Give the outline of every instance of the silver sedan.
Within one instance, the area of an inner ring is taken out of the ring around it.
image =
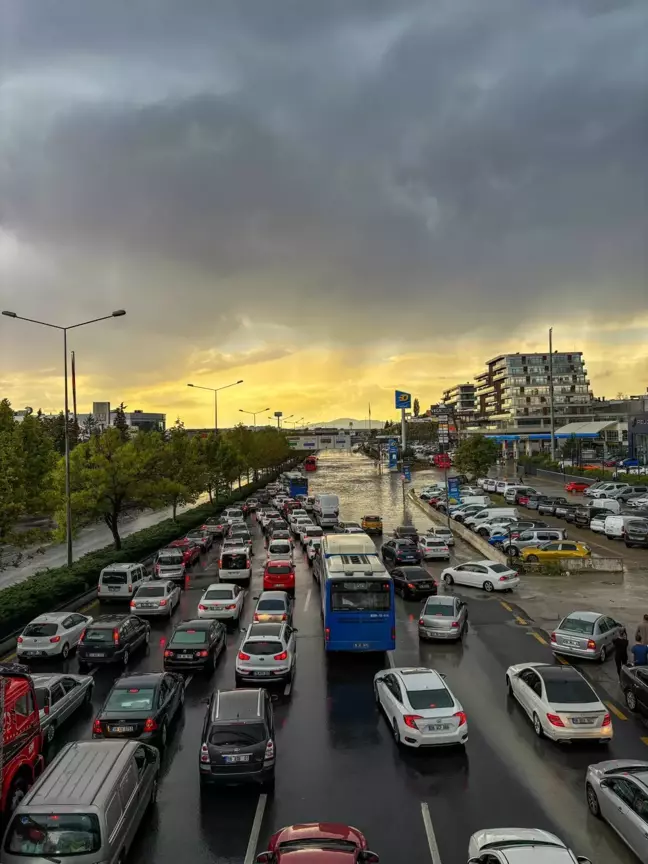
[[[586,778],[586,796],[589,809],[594,816],[605,820],[636,855],[639,860],[644,862],[648,861],[648,762],[636,760],[614,760],[603,762],[589,766]]]
[[[39,711],[41,729],[44,733],[45,739],[49,744],[53,739],[59,727],[76,712],[91,703],[94,681],[92,675],[38,673],[31,676],[35,687],[36,701]]]
[[[556,654],[566,655],[595,660],[602,662],[610,655],[613,641],[623,625],[608,616],[596,612],[586,611],[574,611],[565,617],[551,634],[550,638],[552,651]]]
[[[170,618],[180,602],[181,588],[171,580],[144,583],[138,590],[130,604],[130,612],[140,617],[152,616],[157,617],[166,617]]]
[[[418,624],[419,640],[429,639],[458,640],[463,637],[467,624],[468,617],[466,604],[455,595],[436,595],[428,598],[421,611]]]

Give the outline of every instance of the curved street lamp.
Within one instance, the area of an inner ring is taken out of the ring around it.
[[[235,382],[216,388],[207,387],[202,385],[197,385],[190,383],[186,385],[195,389],[203,389],[214,393],[214,430],[217,431],[218,427],[218,412],[217,395],[220,391],[237,385],[243,383],[243,378]]]

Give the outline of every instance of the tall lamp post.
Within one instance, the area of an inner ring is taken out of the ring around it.
[[[239,413],[244,413],[253,416],[253,423],[255,431],[257,426],[256,422],[256,418],[257,414],[264,412],[262,411],[270,410],[268,406],[267,408],[261,409],[255,412],[250,411],[243,409],[239,409]]]
[[[214,430],[217,431],[218,427],[218,415],[217,394],[222,390],[243,383],[243,378],[235,382],[216,388],[207,387],[190,383],[186,386],[197,389],[201,389],[213,392],[214,396]]]
[[[64,413],[65,417],[64,428],[65,463],[66,530],[67,562],[68,567],[72,567],[73,559],[72,526],[70,478],[69,412],[68,375],[67,331],[94,323],[126,315],[125,310],[121,309],[115,311],[109,315],[103,316],[66,327],[22,316],[10,311],[3,311],[2,315],[14,319],[28,322],[58,330],[63,333],[64,368]]]

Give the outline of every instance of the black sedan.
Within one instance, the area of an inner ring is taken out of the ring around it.
[[[393,580],[395,592],[400,593],[404,599],[417,599],[437,594],[437,584],[431,574],[425,568],[418,566],[402,566],[391,571],[391,576]]]
[[[648,667],[635,667],[623,666],[621,670],[620,680],[620,684],[625,696],[626,704],[631,711],[636,711],[644,717],[648,719]]]
[[[125,738],[141,740],[164,749],[171,724],[179,715],[184,703],[184,678],[179,674],[164,672],[123,675],[114,684],[93,724],[93,738]]]
[[[210,675],[215,669],[218,657],[226,647],[226,629],[222,622],[198,619],[185,621],[177,625],[165,648],[164,655],[164,670],[190,670],[201,669]]]
[[[398,539],[409,539],[417,545],[419,537],[417,529],[411,525],[400,525],[394,531],[393,536]]]
[[[420,564],[422,559],[422,554],[415,543],[408,539],[392,539],[383,544],[381,548],[381,552],[383,560],[386,564],[402,565],[403,564]]]
[[[569,502],[563,497],[548,497],[539,502],[537,509],[539,514],[554,515],[557,507],[563,505],[567,505]]]

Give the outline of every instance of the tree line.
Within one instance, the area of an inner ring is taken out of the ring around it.
[[[290,456],[291,450],[283,433],[274,427],[252,430],[242,425],[230,430],[210,433],[204,437],[190,436],[180,420],[164,433],[149,431],[131,432],[126,423],[117,420],[103,432],[95,428],[85,433],[69,418],[71,503],[73,528],[77,531],[88,524],[103,521],[111,531],[116,549],[121,548],[120,521],[128,512],[146,508],[172,507],[174,521],[179,506],[193,503],[205,493],[214,504],[245,476],[249,479],[277,467]],[[0,400],[0,544],[24,545],[35,538],[35,531],[16,530],[26,517],[49,516],[55,521],[54,539],[63,539],[66,529],[64,445],[65,419],[62,414],[53,418],[43,416],[40,412],[27,414],[18,422],[8,400]],[[49,539],[40,532],[39,540]]]

